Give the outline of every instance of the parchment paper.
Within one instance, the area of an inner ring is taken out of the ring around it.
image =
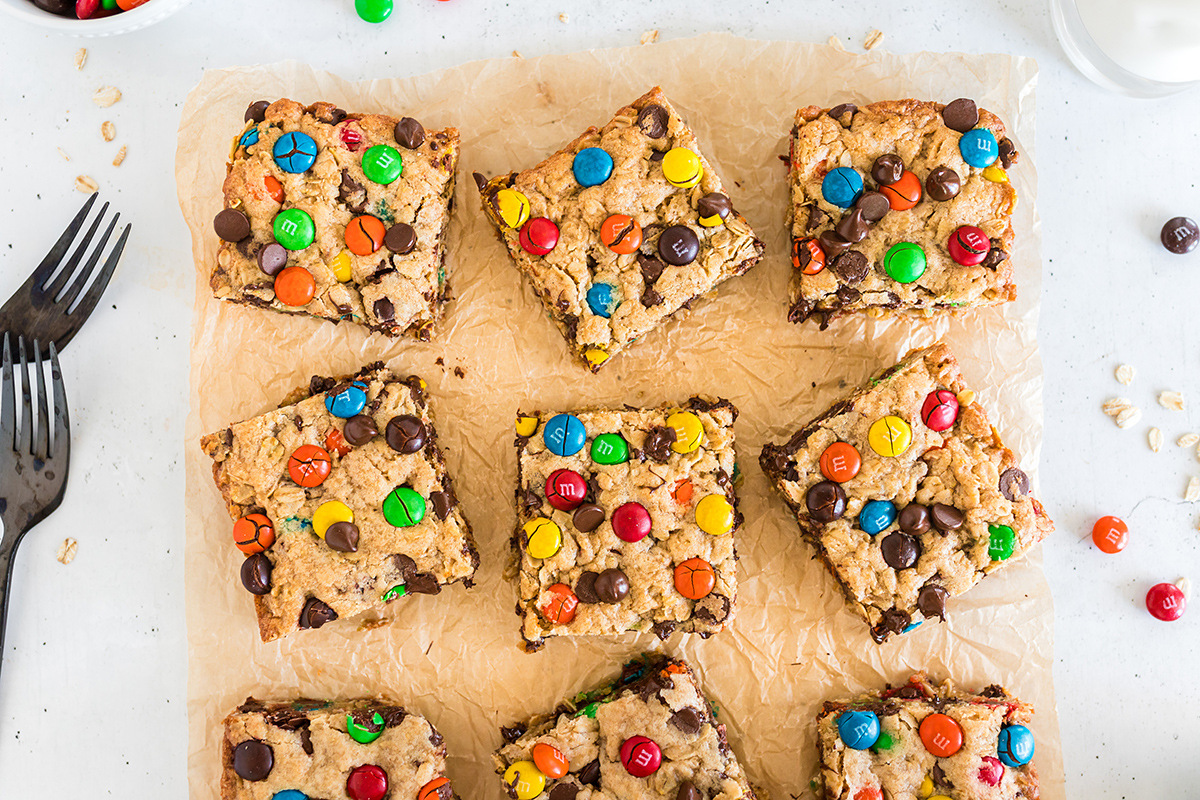
[[[1046,799],[1065,796],[1052,676],[1052,605],[1039,550],[951,603],[951,617],[877,647],[798,533],[798,527],[757,466],[762,443],[783,438],[874,371],[914,347],[946,336],[1001,432],[1035,482],[1042,435],[1042,371],[1035,340],[1041,269],[1033,158],[1035,62],[1010,56],[850,54],[822,46],[707,35],[650,46],[481,62],[410,79],[350,83],[295,62],[208,72],[186,102],[179,133],[177,175],[180,203],[192,233],[197,282],[191,360],[191,410],[185,435],[191,797],[208,800],[218,796],[220,721],[243,698],[346,697],[386,693],[425,715],[446,735],[450,778],[463,798],[502,798],[490,761],[501,725],[552,708],[563,697],[613,674],[625,657],[660,645],[650,634],[607,639],[552,640],[534,656],[519,652],[514,586],[501,578],[514,517],[513,417],[517,408],[673,401],[700,392],[731,398],[743,412],[736,425],[743,484],[739,610],[733,629],[706,641],[676,635],[666,647],[696,664],[751,778],[777,799],[809,795],[816,762],[812,721],[823,700],[902,681],[916,669],[975,688],[997,681],[1036,706],[1036,759]],[[230,525],[197,437],[267,409],[313,374],[344,374],[375,358],[427,378],[449,468],[477,536],[482,559],[475,586],[393,603],[394,623],[364,631],[344,621],[265,645],[258,640],[251,599],[237,579],[242,556],[230,543]],[[210,222],[219,209],[229,143],[249,101],[282,97],[333,102],[348,110],[414,115],[428,127],[458,126],[463,141],[455,214],[446,240],[453,301],[433,343],[392,342],[348,325],[337,326],[214,301],[205,283],[217,243]],[[1001,115],[1023,157],[1011,174],[1021,198],[1016,218],[1018,302],[938,322],[841,320],[825,332],[785,322],[789,272],[784,155],[796,107],[911,97],[947,101],[965,95]],[[577,365],[484,219],[470,174],[528,167],[658,83],[690,122],[743,214],[768,245],[758,267],[628,351],[596,377]]]

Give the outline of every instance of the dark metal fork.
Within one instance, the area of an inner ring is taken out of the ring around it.
[[[108,209],[108,202],[104,204],[69,259],[63,262],[98,195],[93,193],[31,276],[0,309],[0,332],[7,332],[44,343],[54,342],[58,351],[62,351],[91,314],[108,284],[126,243],[131,227],[127,224],[96,278],[88,284],[120,217],[119,213],[115,215],[82,269],[77,269],[88,249]]]
[[[3,343],[0,383],[0,514],[4,527],[0,543],[0,664],[4,653],[4,636],[15,552],[27,532],[57,508],[62,502],[67,481],[70,451],[69,417],[64,385],[55,346],[50,342],[48,358],[43,358],[38,341],[31,342],[32,360],[27,357],[27,344],[23,337],[11,337],[17,344],[19,362],[15,377],[10,335],[5,333]],[[44,371],[46,360],[50,367],[54,409],[49,410]],[[21,414],[19,431],[16,413],[18,382],[21,395]],[[30,367],[34,374],[31,384]]]

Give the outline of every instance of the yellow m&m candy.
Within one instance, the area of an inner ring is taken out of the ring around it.
[[[609,357],[608,353],[603,350],[596,348],[591,348],[585,351],[584,356],[592,367],[597,367],[606,361]]]
[[[343,250],[329,262],[329,266],[338,281],[344,283],[350,281],[352,277],[350,252],[347,250]]]
[[[699,448],[703,440],[704,434],[703,424],[697,416],[691,412],[677,411],[669,416],[667,420],[667,426],[673,429],[676,435],[676,441],[671,445],[674,451],[680,453],[690,453]]]
[[[1008,177],[1006,172],[1003,168],[993,165],[983,169],[982,172],[983,177],[991,182],[1004,183],[1008,183]]]
[[[514,189],[501,189],[494,196],[494,205],[497,212],[504,224],[511,228],[520,229],[530,217],[530,206],[528,198],[522,193]]]
[[[733,527],[735,514],[733,507],[724,495],[713,494],[702,498],[696,506],[696,521],[700,528],[709,534],[716,536],[725,534]]]
[[[346,505],[339,501],[329,501],[318,507],[313,516],[312,523],[314,531],[323,540],[326,532],[330,526],[337,522],[353,522],[354,518],[353,511]]]
[[[703,175],[703,167],[698,156],[687,148],[677,147],[668,151],[661,162],[664,176],[672,185],[683,188],[690,188],[696,186],[700,181]]]
[[[896,457],[905,452],[912,443],[912,431],[907,422],[898,416],[888,415],[875,421],[870,427],[868,437],[871,448],[878,454],[885,457]]]
[[[529,438],[536,432],[538,425],[538,418],[531,416],[517,416],[515,426],[516,434],[522,437]]]
[[[504,774],[504,781],[514,792],[518,800],[532,800],[544,792],[546,781],[546,777],[532,761],[523,760],[515,762],[508,767]]]
[[[554,556],[561,548],[562,536],[559,526],[551,520],[546,518],[538,518],[529,521],[522,527],[527,539],[526,551],[529,555],[535,558],[544,559]]]

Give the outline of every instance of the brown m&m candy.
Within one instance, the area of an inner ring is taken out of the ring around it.
[[[692,263],[698,255],[699,247],[699,240],[697,234],[689,227],[682,225],[674,225],[667,228],[661,233],[658,243],[658,252],[661,259],[671,265],[682,266]]]
[[[892,207],[885,193],[873,191],[864,191],[856,202],[855,207],[861,211],[864,219],[868,222],[877,222],[883,218]]]
[[[1160,240],[1163,246],[1170,252],[1176,254],[1185,254],[1195,249],[1200,240],[1200,227],[1193,219],[1180,216],[1168,220],[1163,226],[1160,233]]]
[[[269,744],[254,739],[250,739],[240,743],[234,750],[233,757],[233,767],[238,776],[244,780],[254,782],[261,781],[267,778],[274,766],[273,751]]]
[[[930,515],[932,523],[939,531],[946,533],[960,528],[965,520],[964,514],[956,508],[947,504],[935,503],[930,508]]]
[[[838,483],[826,480],[816,484],[809,489],[806,495],[806,506],[813,519],[820,523],[829,523],[839,518],[845,513],[847,500],[845,492]]]
[[[961,187],[961,180],[959,174],[949,167],[938,167],[929,173],[925,182],[925,190],[929,197],[937,201],[949,201],[959,194]]]
[[[214,229],[219,238],[227,242],[236,243],[250,236],[251,232],[250,221],[244,212],[231,208],[227,208],[218,213],[214,219]]]
[[[410,454],[418,452],[425,444],[427,437],[427,432],[423,423],[419,418],[411,415],[400,415],[388,421],[385,431],[385,437],[388,444],[393,450],[403,454]]]
[[[406,254],[415,249],[417,241],[414,229],[406,223],[401,222],[393,225],[387,229],[383,239],[384,245],[391,251],[398,254]]]

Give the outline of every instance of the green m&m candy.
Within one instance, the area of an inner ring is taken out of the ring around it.
[[[393,10],[393,0],[355,0],[355,8],[359,17],[365,21],[372,23],[381,23],[389,17]]]
[[[421,495],[409,487],[400,486],[393,489],[383,501],[383,512],[387,522],[396,527],[410,527],[419,523],[424,519],[426,512],[426,501]]]
[[[401,176],[403,169],[401,154],[394,148],[388,145],[375,145],[364,152],[361,163],[365,177],[376,183],[386,185],[392,183]]]
[[[405,584],[397,584],[383,594],[381,598],[381,602],[388,603],[405,595],[407,590]]]
[[[385,728],[384,717],[378,712],[374,712],[369,724],[360,724],[352,714],[347,715],[347,733],[357,742],[364,744],[369,744],[381,736]]]
[[[885,270],[892,279],[900,283],[907,284],[916,281],[924,274],[927,264],[926,256],[923,250],[919,245],[909,242],[901,242],[892,246],[885,255],[884,264]]]
[[[315,236],[315,225],[313,220],[307,212],[297,208],[291,208],[280,212],[273,220],[273,232],[275,240],[289,251],[297,251],[305,249],[313,243]]]
[[[623,463],[628,460],[628,444],[621,435],[614,433],[605,433],[596,436],[592,443],[591,454],[592,460],[599,464],[609,465]]]
[[[1007,525],[989,525],[989,531],[990,537],[988,551],[989,557],[994,561],[1001,561],[1006,560],[1012,556],[1015,548],[1015,535],[1013,529]]]

